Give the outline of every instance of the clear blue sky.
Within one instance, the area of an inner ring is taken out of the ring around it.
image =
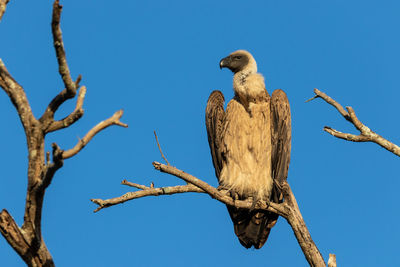
[[[47,191],[43,213],[43,236],[57,266],[308,266],[287,222],[281,217],[262,250],[246,250],[238,242],[225,206],[204,195],[194,194],[144,198],[93,213],[96,206],[88,199],[117,197],[132,189],[119,184],[122,179],[147,184],[153,181],[158,186],[182,184],[177,178],[156,172],[151,165],[152,160],[162,161],[153,137],[153,130],[157,130],[165,154],[172,164],[216,186],[204,122],[204,112],[208,96],[213,89],[221,89],[228,100],[232,97],[232,73],[218,68],[219,60],[234,50],[245,49],[254,54],[269,91],[280,87],[287,92],[291,104],[293,128],[292,159],[288,178],[312,236],[327,261],[328,253],[336,253],[339,266],[400,266],[399,251],[399,158],[374,144],[348,142],[336,139],[321,130],[325,124],[343,131],[357,132],[331,107],[319,100],[308,103],[303,102],[313,96],[313,88],[319,88],[345,105],[351,105],[365,124],[390,140],[400,144],[399,108],[400,36],[400,1],[231,1],[84,1],[63,1],[62,27],[67,56],[73,77],[83,74],[82,84],[87,86],[84,117],[72,127],[47,136],[47,150],[54,141],[64,149],[70,148],[93,126],[122,107],[125,112],[122,120],[130,125],[128,129],[114,127],[101,133],[77,156],[66,161]],[[11,1],[0,25],[0,55],[11,73],[24,87],[36,116],[40,116],[49,102],[63,87],[57,68],[50,27],[52,1]],[[0,182],[0,208],[7,208],[20,225],[22,221],[25,201],[27,157],[24,134],[14,108],[5,93],[0,93],[0,111],[2,122],[0,134]],[[2,266],[25,266],[17,254],[0,237],[0,251]],[[56,115],[60,118],[73,109],[75,102],[70,100]]]

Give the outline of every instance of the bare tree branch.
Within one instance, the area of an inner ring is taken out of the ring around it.
[[[81,108],[77,109],[66,118],[58,122],[54,122],[54,114],[63,103],[69,99],[75,97],[80,82],[82,78],[80,74],[75,82],[74,82],[71,77],[69,68],[67,63],[62,34],[60,26],[60,22],[62,7],[59,3],[59,0],[56,0],[53,5],[52,22],[52,28],[53,42],[59,67],[59,72],[65,87],[50,103],[42,116],[39,120],[43,123],[46,133],[67,127],[77,121],[83,114],[83,109]],[[78,99],[77,108],[80,101],[82,105],[86,89],[82,88]]]
[[[83,116],[84,112],[83,108],[83,104],[86,93],[86,87],[82,86],[79,92],[77,100],[76,106],[73,112],[66,117],[61,120],[57,121],[54,121],[54,114],[48,113],[51,114],[51,120],[49,117],[48,122],[43,121],[46,133],[52,132],[61,129],[68,127],[77,121]]]
[[[59,67],[59,72],[61,76],[65,86],[67,93],[67,98],[71,98],[75,96],[77,87],[76,83],[72,80],[66,58],[66,54],[64,49],[64,45],[62,37],[62,33],[60,27],[60,22],[62,7],[59,3],[59,0],[56,0],[53,5],[52,24],[52,30],[53,36],[54,46]]]
[[[42,188],[45,189],[49,186],[57,170],[61,168],[63,166],[64,162],[62,156],[63,151],[59,147],[56,143],[52,143],[52,150],[53,148],[52,154],[53,162],[49,162],[49,160],[47,160],[47,164],[45,168],[44,175],[41,185]]]
[[[329,254],[328,267],[334,267],[338,266],[336,264],[336,256],[333,254]]]
[[[311,237],[310,233],[307,228],[299,208],[295,197],[287,181],[285,181],[280,185],[284,196],[284,206],[288,209],[287,216],[280,215],[285,218],[291,227],[300,246],[310,266],[325,266],[325,263],[321,254]]]
[[[7,3],[8,5],[9,0],[0,0],[0,22],[2,18],[2,17],[5,12],[6,8]]]
[[[133,185],[135,183],[125,182],[130,184],[134,187],[141,189],[141,191],[129,192],[119,197],[114,198],[105,200],[99,199],[91,199],[92,202],[98,205],[98,209],[97,207],[93,212],[97,212],[102,209],[108,207],[126,202],[126,201],[143,197],[150,196],[170,195],[180,193],[194,192],[199,193],[205,193],[203,190],[193,185],[184,185],[168,187],[154,188],[149,187],[142,185],[137,184]]]
[[[250,201],[242,201],[234,200],[229,196],[222,190],[221,191],[205,182],[189,174],[170,165],[162,164],[158,162],[152,162],[155,169],[161,172],[167,173],[182,179],[188,183],[188,184],[192,184],[202,189],[213,198],[218,200],[228,205],[235,206],[238,208],[244,208],[249,209],[253,208],[253,202],[249,200]],[[268,203],[262,202],[258,202],[255,208],[264,209],[278,214],[282,216],[286,213],[285,209],[279,204],[273,203],[272,202]]]
[[[25,255],[26,250],[29,246],[25,240],[20,228],[18,226],[15,221],[12,217],[8,212],[7,210],[3,209],[0,214],[0,230],[2,234],[10,245],[10,246],[14,248],[21,257]]]
[[[114,115],[108,119],[99,123],[88,132],[83,138],[79,140],[75,147],[62,153],[62,158],[65,159],[69,158],[75,155],[83,149],[96,134],[108,127],[112,125],[116,125],[121,126],[126,128],[129,126],[126,124],[121,122],[120,119],[121,118],[123,114],[123,110],[118,110]]]
[[[0,85],[9,97],[11,101],[17,110],[19,116],[26,133],[30,126],[36,122],[36,120],[33,114],[27,98],[25,93],[23,89],[10,74],[4,64],[0,58]]]
[[[233,200],[227,190],[220,190],[197,178],[189,174],[170,165],[162,164],[158,162],[153,162],[153,166],[159,171],[173,175],[187,182],[188,185],[157,188],[148,187],[143,185],[127,182],[125,179],[121,184],[132,186],[141,190],[133,192],[129,192],[119,197],[104,200],[100,199],[91,199],[92,202],[98,205],[94,213],[104,208],[123,203],[130,200],[148,196],[170,195],[173,194],[190,192],[205,193],[209,195],[213,198],[225,204],[239,208],[249,209],[254,208],[253,203],[250,199],[244,200]],[[303,219],[295,198],[288,183],[286,181],[281,184],[285,201],[280,204],[263,201],[258,201],[255,207],[257,209],[273,212],[285,218],[291,226],[301,248],[310,266],[326,266],[322,256],[312,239]]]
[[[67,100],[73,98],[76,94],[71,95],[67,89],[63,89],[56,97],[54,97],[39,120],[41,122],[46,133],[54,131],[60,129],[65,128],[72,124],[78,120],[83,116],[83,110],[82,108],[84,99],[86,92],[86,87],[82,86],[79,93],[75,110],[68,116],[60,121],[54,121],[54,114],[63,103]],[[80,74],[75,82],[77,89],[81,80],[81,76]]]
[[[333,136],[342,139],[355,142],[373,142],[377,144],[396,155],[400,157],[400,147],[384,138],[378,134],[373,131],[361,122],[357,117],[352,107],[346,107],[347,111],[343,109],[343,108],[340,104],[324,93],[317,89],[314,89],[315,96],[308,101],[312,100],[316,98],[321,98],[329,104],[335,107],[344,118],[348,121],[353,124],[356,129],[360,131],[360,135],[356,135],[348,133],[344,133],[327,126],[324,127],[324,130]]]
[[[346,120],[350,120],[350,117],[346,110],[337,102],[330,97],[324,93],[315,88],[314,91],[314,92],[316,95],[305,102],[309,102],[319,97],[323,98],[327,103],[335,107],[338,111]]]
[[[28,182],[23,225],[19,228],[10,214],[4,209],[0,214],[0,232],[7,241],[25,262],[28,266],[37,267],[53,267],[54,263],[51,255],[42,237],[41,218],[44,198],[46,189],[50,184],[57,170],[63,166],[64,160],[78,153],[97,133],[111,125],[116,125],[127,127],[127,125],[121,122],[122,110],[117,112],[110,118],[98,124],[72,149],[64,152],[54,142],[53,146],[52,161],[50,163],[50,153],[45,153],[45,139],[46,133],[54,131],[70,126],[83,115],[83,105],[86,89],[83,85],[78,95],[75,110],[61,121],[54,121],[54,114],[63,102],[75,96],[81,79],[80,75],[74,83],[71,78],[65,55],[60,27],[61,7],[58,0],[55,0],[53,8],[52,28],[55,48],[61,76],[66,88],[51,101],[42,117],[38,120],[34,117],[24,90],[9,73],[0,58],[0,85],[7,94],[16,108],[25,131],[28,150]],[[4,12],[4,0],[0,0],[0,12]]]

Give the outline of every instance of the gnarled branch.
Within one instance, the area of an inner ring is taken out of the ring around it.
[[[11,246],[16,250],[18,254],[22,257],[25,255],[27,247],[28,248],[29,247],[20,229],[13,218],[12,217],[8,212],[7,210],[3,209],[0,213],[0,231],[10,245]]]
[[[0,58],[0,85],[9,97],[11,101],[15,107],[17,111],[22,124],[25,130],[26,135],[28,130],[36,121],[36,120],[33,114],[25,92],[20,84],[11,76],[2,60]]]
[[[396,155],[400,157],[400,147],[384,138],[378,134],[373,131],[361,122],[357,117],[353,108],[349,106],[345,109],[336,101],[324,93],[317,89],[314,89],[315,96],[308,101],[312,100],[316,98],[321,98],[330,105],[334,106],[345,119],[354,125],[354,127],[361,133],[358,135],[348,133],[344,133],[327,126],[324,127],[324,131],[328,132],[330,134],[335,137],[349,141],[358,142],[373,142],[377,144]]]
[[[38,120],[34,117],[24,90],[9,73],[0,58],[0,85],[7,94],[16,108],[25,131],[28,149],[28,186],[26,198],[24,219],[22,227],[18,227],[10,214],[4,209],[0,214],[0,232],[7,241],[26,263],[29,266],[40,266],[53,267],[54,263],[51,255],[42,237],[41,218],[44,198],[46,189],[50,184],[57,170],[63,166],[64,160],[78,153],[97,133],[111,125],[128,126],[120,121],[123,111],[118,111],[110,118],[98,124],[71,150],[63,151],[54,142],[52,163],[50,160],[50,153],[45,153],[45,137],[47,133],[70,126],[83,115],[83,104],[86,88],[82,87],[77,98],[75,110],[62,120],[54,121],[54,114],[64,101],[75,96],[81,77],[74,82],[72,81],[65,56],[60,27],[61,7],[58,0],[55,0],[53,8],[52,28],[55,48],[59,67],[59,71],[66,88],[51,101],[42,117]],[[2,4],[5,0],[0,0],[0,12],[4,12]]]

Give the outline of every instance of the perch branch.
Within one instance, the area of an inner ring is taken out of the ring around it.
[[[8,0],[0,0],[0,22],[2,18],[2,17],[5,12],[7,3],[10,1]]]
[[[119,197],[104,200],[100,199],[91,199],[92,202],[99,206],[94,210],[96,212],[104,208],[123,203],[129,200],[135,199],[147,196],[169,195],[173,194],[190,192],[205,193],[209,195],[213,198],[227,205],[233,206],[237,208],[249,209],[254,208],[252,200],[233,200],[227,190],[220,190],[197,178],[189,174],[170,165],[161,164],[157,162],[153,162],[154,167],[161,172],[167,173],[177,177],[187,182],[187,185],[170,187],[154,188],[129,182],[125,180],[121,184],[132,186],[141,190],[133,192],[129,192]],[[281,185],[283,190],[285,201],[280,204],[263,201],[258,201],[255,208],[276,213],[285,218],[291,226],[301,248],[310,266],[317,266],[319,267],[326,266],[321,254],[312,239],[303,219],[295,198],[288,183],[284,181]]]
[[[314,89],[315,96],[309,100],[317,98],[321,98],[330,105],[334,106],[345,119],[354,125],[354,127],[361,133],[358,135],[348,133],[344,133],[327,126],[325,126],[323,130],[335,137],[349,141],[358,142],[373,142],[377,144],[396,155],[400,157],[400,147],[384,138],[378,134],[373,131],[361,122],[357,117],[352,107],[346,107],[347,111],[337,102],[333,99],[324,93],[317,89]]]
[[[120,111],[115,112],[113,116],[106,120],[99,123],[88,132],[83,138],[79,140],[75,147],[62,153],[62,158],[65,159],[69,158],[75,155],[83,149],[90,141],[93,137],[101,131],[108,127],[112,125],[116,125],[124,127],[128,127],[128,125],[124,123],[123,124],[120,120],[123,114],[123,110],[118,110]]]
[[[202,189],[213,198],[216,199],[225,204],[239,208],[251,209],[253,204],[250,200],[245,201],[241,201],[235,200],[228,196],[226,191],[220,190],[197,178],[189,174],[170,165],[162,164],[158,162],[152,162],[155,169],[161,172],[167,173],[180,178],[185,181],[189,184],[192,184]],[[286,216],[287,210],[282,205],[270,202],[268,203],[259,200],[255,208],[270,211],[278,214],[282,216]]]
[[[230,197],[227,190],[220,190],[197,178],[189,174],[170,165],[166,165],[158,162],[153,162],[153,166],[159,171],[173,175],[187,182],[189,184],[182,186],[167,187],[167,191],[162,188],[153,188],[124,181],[121,183],[141,189],[140,191],[130,192],[120,197],[105,200],[97,199],[92,199],[93,202],[100,206],[94,211],[97,211],[103,208],[122,203],[132,199],[134,199],[146,196],[155,196],[169,194],[192,192],[205,193],[225,204],[241,208],[250,209],[254,203],[250,200],[235,200]],[[256,206],[256,208],[266,210],[285,216],[287,211],[282,204],[270,203],[259,201]],[[169,192],[167,193],[160,194],[160,192]]]

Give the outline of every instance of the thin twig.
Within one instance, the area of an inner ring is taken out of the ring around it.
[[[126,124],[121,122],[120,119],[121,118],[123,114],[123,110],[118,110],[114,115],[108,119],[99,123],[90,130],[83,138],[79,140],[75,147],[62,153],[62,158],[65,159],[69,158],[75,155],[81,151],[90,141],[96,134],[108,127],[112,125],[116,125],[127,128],[129,126]]]
[[[115,205],[123,203],[130,200],[144,197],[149,196],[172,195],[172,194],[183,193],[193,192],[198,193],[204,193],[203,190],[193,185],[185,185],[168,187],[154,188],[147,187],[143,185],[137,185],[133,187],[141,188],[145,188],[138,191],[133,192],[129,192],[119,197],[114,198],[105,200],[99,199],[91,199],[92,202],[99,206],[93,212],[97,212],[102,209]]]
[[[132,187],[143,190],[146,190],[150,188],[150,187],[143,185],[138,184],[131,182],[130,182],[125,179],[121,182],[122,185],[126,185]]]
[[[335,107],[342,116],[347,120],[351,119],[348,113],[340,104],[330,97],[323,92],[315,88],[314,90],[315,96],[305,102],[308,102],[312,100],[317,98],[321,98],[323,99],[329,104]]]
[[[154,129],[154,134],[159,150],[162,157],[167,164],[167,165],[171,165],[170,164],[166,158],[163,153],[159,142],[158,139],[157,135],[155,130]]]
[[[335,137],[349,141],[358,142],[373,142],[377,144],[396,155],[400,157],[400,147],[384,138],[378,134],[373,131],[361,122],[357,117],[354,110],[351,106],[346,107],[347,111],[337,102],[333,99],[324,93],[317,89],[314,89],[315,96],[311,99],[318,98],[322,98],[326,102],[331,105],[335,107],[341,115],[355,127],[361,133],[358,135],[348,133],[344,133],[327,126],[325,126],[323,130]]]

